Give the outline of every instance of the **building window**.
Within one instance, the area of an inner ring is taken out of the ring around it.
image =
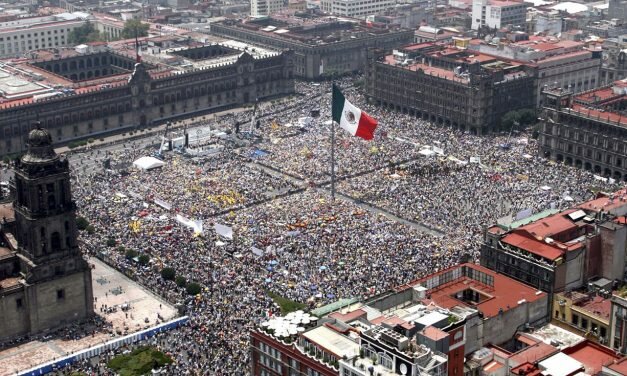
[[[65,293],[64,289],[60,289],[58,290],[57,291],[57,300],[63,300],[65,297]]]
[[[578,326],[579,322],[579,316],[574,314],[572,316],[572,324],[576,326]]]
[[[587,331],[588,327],[588,320],[586,318],[582,318],[581,321],[581,328],[586,329]]]
[[[19,299],[16,299],[16,307],[17,309],[21,309],[23,306],[23,302],[21,298],[17,298]]]

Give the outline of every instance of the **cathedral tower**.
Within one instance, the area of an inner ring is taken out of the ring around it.
[[[28,152],[16,163],[14,188],[15,236],[18,245],[17,256],[19,260],[21,282],[24,286],[24,305],[28,312],[24,312],[27,317],[29,332],[33,333],[86,318],[93,314],[93,299],[91,273],[90,267],[82,255],[77,243],[76,208],[71,196],[70,173],[68,161],[56,154],[52,146],[52,138],[48,131],[39,126],[29,133],[27,142]]]

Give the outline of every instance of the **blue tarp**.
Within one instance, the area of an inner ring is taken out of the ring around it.
[[[269,154],[267,151],[259,149],[257,149],[252,152],[251,153],[251,158],[255,158],[254,159],[263,157]]]

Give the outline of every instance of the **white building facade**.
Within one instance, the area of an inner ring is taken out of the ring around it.
[[[0,57],[20,56],[33,50],[68,46],[68,39],[71,31],[81,26],[85,23],[85,19],[78,16],[74,17],[68,14],[53,16],[35,17],[4,22],[0,23]]]
[[[251,0],[251,8],[250,12],[251,16],[256,17],[268,16],[281,10],[287,8],[287,0]]]
[[[393,0],[321,0],[321,7],[322,11],[335,15],[356,18],[361,18],[363,19],[370,15],[374,15],[384,11],[394,6],[396,2]]]
[[[494,28],[498,29],[507,25],[520,26],[525,25],[526,21],[526,16],[527,6],[524,2],[489,0],[474,0],[472,8],[472,23],[471,28],[477,30],[482,27]]]

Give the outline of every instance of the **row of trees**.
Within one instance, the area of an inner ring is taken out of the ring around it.
[[[521,109],[519,110],[511,111],[506,113],[501,119],[501,128],[504,130],[509,130],[516,126],[522,126],[522,127],[533,124],[537,122],[537,116],[535,110],[531,109]]]
[[[90,42],[103,41],[107,40],[107,37],[104,33],[100,32],[92,22],[86,21],[83,25],[71,31],[68,37],[68,43],[72,45],[82,44]],[[137,19],[130,19],[125,22],[124,27],[120,36],[120,39],[128,39],[133,38],[137,35],[139,37],[144,37],[148,35],[149,25],[150,24],[144,23]]]
[[[180,287],[184,287],[189,295],[197,295],[202,291],[202,287],[198,283],[192,282],[187,282],[186,278],[182,276],[177,276],[174,268],[170,267],[164,267],[161,271],[161,275],[164,280],[168,280],[173,281]]]

